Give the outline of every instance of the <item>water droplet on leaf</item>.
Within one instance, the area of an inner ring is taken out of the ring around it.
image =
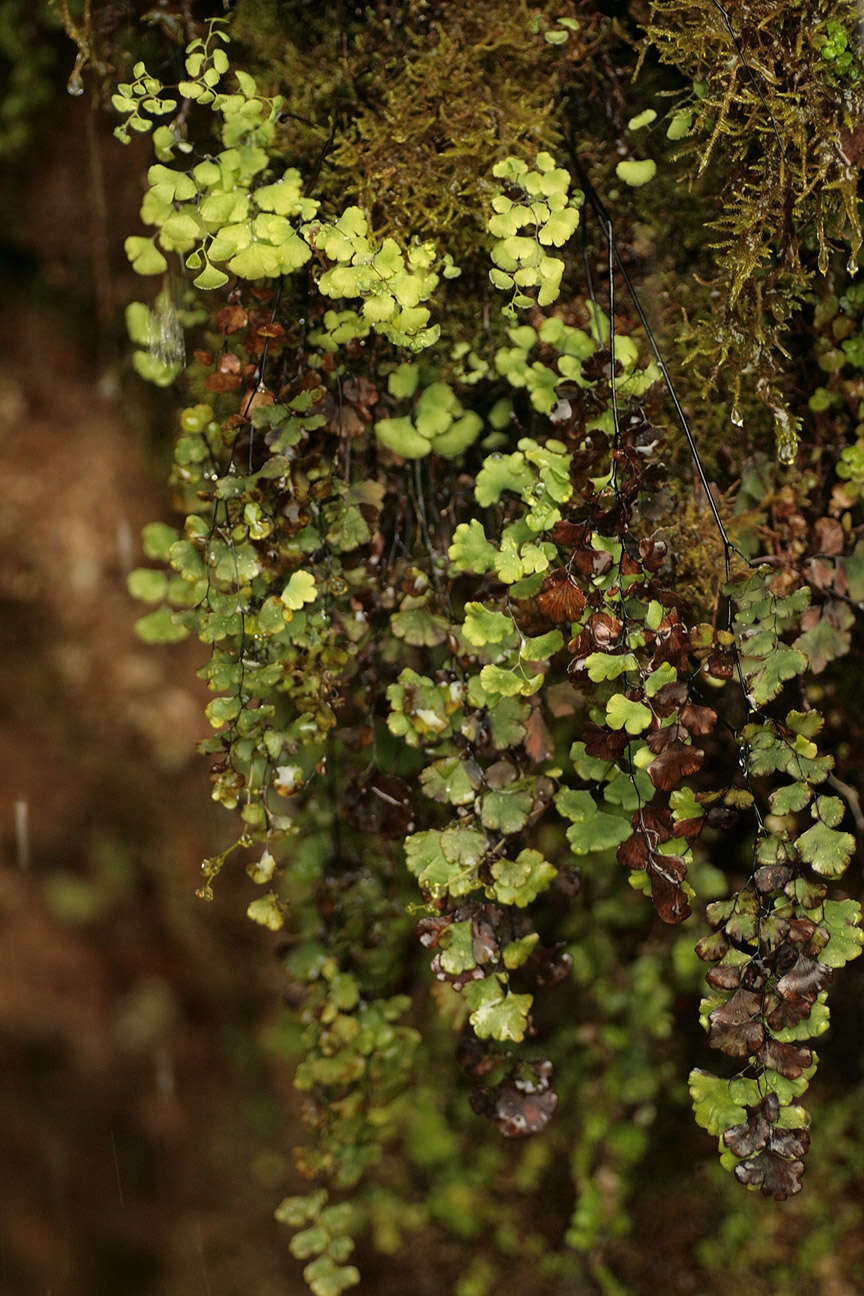
[[[857,275],[859,267],[856,257],[850,257],[847,262],[846,269],[850,277],[854,277]]]
[[[735,427],[743,427],[744,421],[740,411],[737,406],[733,406],[730,415],[730,420]]]
[[[793,441],[789,440],[779,444],[777,450],[777,457],[780,462],[787,465],[791,465],[795,460],[797,452],[797,444]]]

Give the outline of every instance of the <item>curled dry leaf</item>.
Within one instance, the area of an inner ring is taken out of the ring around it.
[[[525,750],[532,762],[539,764],[548,760],[554,753],[554,741],[544,718],[542,706],[535,701],[525,724],[525,737],[524,742]]]
[[[680,820],[675,823],[674,830],[674,836],[677,838],[684,838],[688,840],[692,840],[699,836],[705,824],[705,816],[701,816],[693,818]]]
[[[801,953],[793,966],[777,983],[777,990],[782,998],[786,998],[816,995],[830,979],[831,968]]]
[[[808,1131],[802,1127],[790,1129],[779,1129],[775,1127],[772,1131],[770,1141],[772,1149],[781,1155],[793,1159],[805,1156],[810,1144],[810,1137]]]
[[[590,539],[591,531],[587,524],[560,520],[554,525],[549,533],[549,537],[556,545],[567,548],[583,547],[587,545]]]
[[[685,741],[688,736],[687,731],[674,721],[672,724],[655,730],[646,736],[645,741],[651,751],[658,754],[672,743],[676,742],[680,743]]]
[[[655,537],[649,537],[641,540],[639,544],[640,558],[645,569],[651,572],[656,572],[663,564],[667,555],[668,547],[665,540]]]
[[[492,1088],[475,1090],[471,1097],[471,1105],[477,1113],[493,1120],[501,1133],[507,1137],[522,1137],[540,1132],[546,1127],[557,1105],[557,1095],[550,1087],[552,1068],[548,1061],[530,1064],[524,1064],[510,1072],[500,1083]]]
[[[761,893],[768,893],[783,888],[793,875],[791,867],[785,864],[764,865],[754,872],[754,884]]]
[[[733,1172],[736,1179],[743,1184],[760,1188],[763,1195],[780,1201],[798,1193],[802,1187],[802,1178],[805,1167],[803,1160],[799,1159],[790,1160],[773,1151],[766,1150],[761,1152],[753,1159],[741,1162],[735,1167]]]
[[[813,543],[816,552],[823,555],[832,556],[842,554],[845,544],[845,535],[842,525],[836,519],[825,516],[819,519],[813,527]]]
[[[570,622],[578,619],[585,607],[585,597],[566,570],[561,568],[547,574],[540,592],[536,598],[537,609],[549,620],[556,623]]]
[[[686,872],[686,866],[673,856],[650,856],[647,868],[655,909],[661,920],[671,925],[681,922],[690,915],[691,909],[687,896],[680,884]]]
[[[791,996],[781,999],[775,996],[769,997],[766,1003],[767,1023],[771,1030],[779,1030],[796,1025],[810,1016],[813,1004],[817,998],[815,994],[807,997]]]
[[[634,827],[640,826],[648,833],[652,846],[656,847],[659,843],[669,840],[673,837],[674,825],[672,814],[668,806],[656,806],[652,804],[644,806],[634,813],[633,819]]]
[[[587,755],[596,758],[611,761],[615,761],[627,747],[629,739],[625,729],[616,731],[604,729],[592,722],[586,722],[580,736],[585,745]]]
[[[593,641],[599,650],[605,650],[619,643],[624,625],[620,619],[604,611],[598,611],[592,615],[588,623]]]
[[[683,778],[695,773],[701,768],[704,761],[704,752],[698,748],[678,743],[671,743],[647,766],[647,772],[655,787],[663,791],[669,791],[676,787]]]
[[[665,719],[686,703],[688,694],[686,683],[679,681],[673,681],[662,686],[653,697],[652,706],[656,714]]]
[[[242,376],[238,373],[217,371],[206,378],[204,384],[206,390],[214,392],[225,392],[239,389],[242,383]]]
[[[642,832],[636,832],[619,845],[616,853],[618,861],[621,865],[631,870],[645,869],[649,855],[649,847]]]
[[[680,722],[690,733],[700,736],[706,735],[712,732],[717,722],[717,712],[709,707],[688,703],[680,710]]]
[[[417,924],[416,931],[420,943],[427,948],[434,948],[438,946],[442,934],[451,924],[451,917],[422,918]]]
[[[249,322],[247,314],[243,307],[237,304],[224,306],[216,315],[216,326],[220,332],[227,335],[237,332],[245,328]]]
[[[709,985],[716,989],[732,991],[741,984],[741,965],[722,964],[708,970],[705,978]],[[746,1155],[742,1153],[738,1155]]]
[[[734,1057],[743,1057],[754,1052],[761,1046],[766,1033],[761,1019],[762,1004],[760,995],[740,988],[734,992],[726,1003],[713,1010],[709,1016],[709,1044]]]
[[[765,1065],[789,1079],[798,1079],[812,1063],[813,1057],[812,1050],[805,1046],[781,1042],[769,1037],[765,1043],[763,1054]]]
[[[750,1157],[767,1146],[771,1134],[772,1118],[766,1114],[763,1103],[748,1109],[748,1118],[746,1122],[729,1128],[722,1135],[723,1144],[736,1156],[743,1158]]]

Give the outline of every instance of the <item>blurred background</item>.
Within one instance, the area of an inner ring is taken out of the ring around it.
[[[276,1296],[304,1288],[272,1209],[291,1184],[290,1147],[295,1140],[291,1071],[268,1046],[284,985],[264,935],[243,917],[253,887],[244,876],[226,875],[212,906],[195,899],[201,857],[225,843],[230,827],[210,803],[206,765],[195,756],[195,742],[208,731],[194,670],[204,661],[200,645],[153,650],[134,637],[138,608],[126,592],[126,574],[140,559],[140,526],[171,514],[165,479],[177,401],[140,381],[127,362],[122,308],[135,294],[121,242],[135,220],[148,147],[125,149],[111,138],[111,118],[85,95],[65,93],[75,51],[48,10],[5,3],[0,8],[0,50],[5,83],[0,232],[3,289],[0,325],[0,451],[3,461],[0,512],[0,817],[3,853],[0,882],[0,1288],[4,1296],[222,1295]],[[8,112],[17,83],[27,95],[26,114]]]

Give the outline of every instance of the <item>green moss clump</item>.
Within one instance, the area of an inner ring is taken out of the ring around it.
[[[858,166],[864,149],[858,124],[864,119],[864,94],[852,37],[844,45],[844,91],[837,94],[837,61],[826,60],[825,50],[837,46],[840,31],[854,33],[858,13],[850,0],[829,7],[820,0],[795,0],[782,6],[759,0],[748,7],[746,24],[733,13],[692,0],[663,0],[653,6],[646,37],[662,62],[676,66],[689,87],[676,102],[675,122],[689,121],[689,131],[671,130],[677,156],[688,162],[690,183],[700,181],[712,187],[715,211],[709,222],[716,263],[707,283],[714,308],[695,332],[691,359],[697,362],[705,387],[715,386],[722,368],[731,370],[735,387],[743,370],[756,374],[756,385],[768,407],[785,415],[786,406],[776,378],[785,353],[788,326],[818,274],[826,274],[833,252],[844,249],[853,274],[862,240],[857,197]]]
[[[435,237],[459,262],[484,243],[483,210],[492,166],[510,153],[532,158],[539,149],[554,148],[561,135],[555,119],[556,97],[597,19],[583,20],[566,51],[541,39],[540,32],[573,5],[528,6],[527,0],[494,0],[482,6],[460,0],[433,8],[421,0],[395,7],[397,17],[368,15],[361,26],[349,19],[343,28],[331,21],[295,31],[292,22],[279,24],[279,10],[263,14],[257,0],[242,3],[232,29],[234,38],[270,62],[273,39],[280,31],[285,42],[282,57],[269,65],[287,99],[280,146],[303,170],[317,172],[318,193],[353,201],[371,214],[376,231],[397,236]]]

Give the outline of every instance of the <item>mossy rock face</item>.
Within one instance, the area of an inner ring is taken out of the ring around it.
[[[526,4],[500,2],[479,7],[470,3],[453,6],[447,25],[436,28],[406,56],[391,81],[384,79],[382,99],[361,111],[331,159],[349,191],[357,184],[357,201],[379,214],[384,224],[447,239],[455,255],[478,241],[483,227],[484,185],[493,165],[509,152],[535,152],[549,143],[556,133],[552,118],[555,83],[552,54],[529,33],[530,19]]]
[[[483,243],[484,205],[491,167],[510,153],[531,157],[560,140],[554,102],[572,68],[573,53],[564,59],[560,49],[538,37],[538,25],[550,26],[569,6],[496,0],[480,5],[462,0],[436,5],[414,2],[395,7],[396,21],[367,14],[362,23],[319,23],[313,18],[298,31],[297,17],[277,29],[278,12],[249,0],[238,7],[234,34],[287,89],[286,118],[279,144],[296,157],[298,149],[311,160],[327,150],[318,178],[320,193],[354,201],[370,212],[375,228],[381,232],[439,239],[459,261]],[[282,34],[281,54],[273,60],[275,28]]]
[[[850,0],[828,7],[816,0],[795,0],[781,6],[762,0],[748,6],[746,23],[719,8],[692,0],[659,0],[646,28],[653,55],[677,69],[688,84],[666,132],[693,179],[703,179],[715,191],[715,212],[710,218],[716,261],[711,279],[712,313],[694,332],[694,356],[700,357],[705,383],[715,384],[724,366],[735,374],[752,365],[762,380],[762,397],[781,425],[788,416],[782,391],[783,336],[804,295],[827,270],[833,249],[845,247],[853,275],[862,241],[856,184],[862,155],[861,124],[864,120],[864,71],[858,51],[858,9]]]

